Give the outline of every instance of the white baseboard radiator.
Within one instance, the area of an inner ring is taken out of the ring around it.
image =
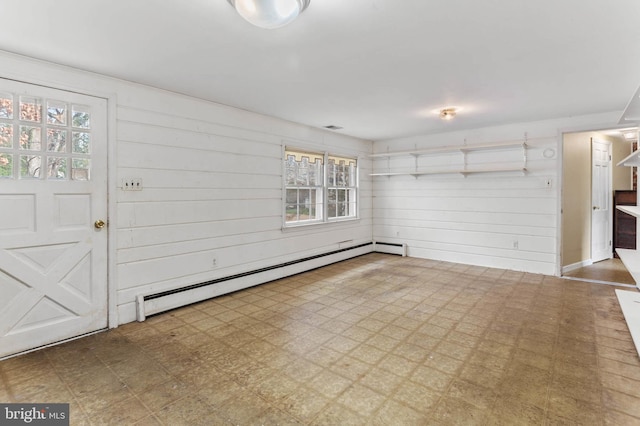
[[[399,255],[405,257],[407,256],[407,245],[405,244],[396,243],[374,242],[374,250],[375,252]]]
[[[297,274],[376,251],[376,247],[380,248],[379,244],[371,242],[352,247],[344,248],[330,252],[238,274],[155,294],[145,295],[137,295],[136,300],[136,316],[138,321],[143,321],[149,316],[247,288]]]

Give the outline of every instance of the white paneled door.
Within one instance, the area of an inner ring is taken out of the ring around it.
[[[0,79],[0,358],[105,328],[107,324],[107,139],[106,134],[107,102],[103,99],[8,80]]]
[[[611,146],[609,142],[603,141],[592,139],[592,220],[591,241],[592,245],[591,254],[591,261],[595,262],[611,258],[612,256],[612,247],[611,243],[612,239],[612,220],[611,201],[612,197],[611,184]]]

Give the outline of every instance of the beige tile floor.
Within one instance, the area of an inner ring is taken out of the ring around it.
[[[148,320],[0,362],[0,402],[70,402],[72,424],[261,425],[461,425],[465,424],[508,425],[623,425],[640,424],[640,363],[615,297],[613,287],[532,274],[377,254],[371,254],[153,317]]]
[[[566,277],[577,278],[616,283],[635,285],[634,279],[625,267],[620,259],[616,258],[601,261],[585,267],[580,268],[565,274]]]

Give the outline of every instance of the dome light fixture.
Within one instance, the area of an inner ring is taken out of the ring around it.
[[[441,119],[446,120],[451,120],[455,117],[457,113],[457,109],[455,108],[445,108],[440,110],[439,115]]]
[[[288,24],[297,18],[310,4],[310,0],[227,0],[245,20],[258,27],[266,29],[273,29],[281,27]]]

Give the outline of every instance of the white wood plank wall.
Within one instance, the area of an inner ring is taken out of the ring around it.
[[[215,113],[219,106],[198,101],[176,108],[172,107],[173,95],[166,94],[166,100],[146,104],[144,98],[118,107],[118,178],[142,178],[143,191],[118,191],[118,247],[119,303],[128,313],[136,294],[150,294],[248,271],[371,241],[371,178],[370,143],[250,113],[240,112],[241,123],[222,119]],[[361,160],[360,221],[282,230],[282,143],[313,147],[320,150],[358,155]]]
[[[109,203],[116,203],[114,217],[109,217],[109,230],[117,235],[108,252],[116,259],[110,270],[110,282],[115,288],[117,321],[110,320],[111,326],[135,320],[135,296],[183,287],[372,241],[371,160],[371,142],[344,136],[327,130],[310,127],[136,84],[52,64],[0,51],[0,77],[8,78],[111,99],[110,139],[115,145],[115,167],[111,166],[110,184],[115,188]],[[282,231],[282,145],[288,143],[319,150],[360,156],[360,220]],[[123,191],[121,187],[123,178],[141,178],[143,191]]]
[[[374,177],[374,240],[406,244],[409,256],[553,275],[557,271],[558,254],[559,174],[560,144],[563,129],[609,120],[611,117],[585,117],[528,123],[374,142],[374,153],[417,150],[445,146],[489,144],[490,143],[523,140],[526,132],[528,141],[526,174],[514,172],[463,175],[449,174],[438,175]],[[468,155],[468,167],[498,167],[517,164],[522,161],[521,151],[510,149],[478,152]],[[415,169],[414,157],[374,158],[374,172],[379,173],[400,171],[409,173]],[[462,163],[462,153],[448,153],[418,158],[418,169],[430,167],[458,169]]]

